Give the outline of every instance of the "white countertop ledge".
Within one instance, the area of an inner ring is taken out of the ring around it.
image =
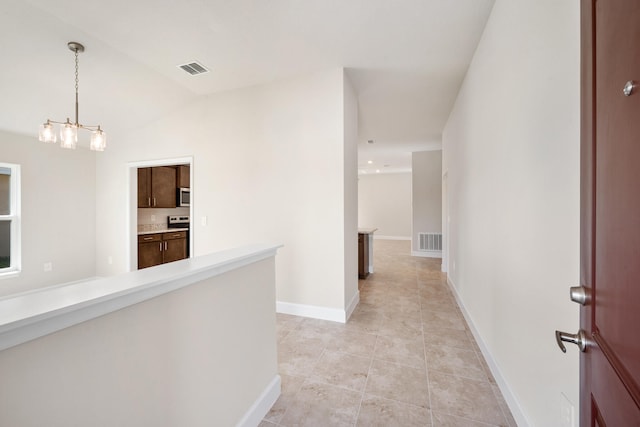
[[[276,255],[277,249],[283,245],[259,244],[235,248],[105,278],[94,278],[62,286],[47,287],[37,291],[0,299],[0,351],[29,341],[91,319],[101,316],[192,284],[256,262]]]
[[[373,234],[376,230],[377,232],[377,228],[358,228],[358,234]]]
[[[189,228],[185,227],[183,228],[166,228],[154,230],[142,231],[138,231],[137,235],[139,236],[144,235],[155,234],[159,234],[184,231],[189,231]]]

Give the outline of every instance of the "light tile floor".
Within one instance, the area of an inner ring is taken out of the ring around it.
[[[440,259],[410,257],[410,241],[376,240],[374,244],[374,273],[360,283],[360,303],[346,324],[277,314],[279,369],[282,380],[282,394],[259,427],[291,426],[444,426],[449,427],[502,426],[515,427],[515,422],[446,283],[446,275],[440,272]]]

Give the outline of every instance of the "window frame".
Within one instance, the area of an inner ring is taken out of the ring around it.
[[[0,221],[5,222],[10,222],[10,267],[0,268],[0,279],[14,277],[20,274],[21,268],[21,204],[20,165],[0,162],[0,168],[10,169],[9,190],[9,214],[6,215],[0,214]]]

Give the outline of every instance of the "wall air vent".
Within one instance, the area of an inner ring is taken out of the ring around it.
[[[431,233],[421,232],[418,233],[419,241],[419,251],[442,251],[442,233]]]
[[[203,65],[198,62],[193,62],[177,66],[191,75],[197,75],[209,72],[210,70],[208,69]]]

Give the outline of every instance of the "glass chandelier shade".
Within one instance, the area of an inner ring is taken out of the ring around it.
[[[60,130],[60,145],[62,148],[75,149],[77,144],[77,126],[73,125],[67,118],[67,122],[63,124]]]
[[[52,123],[51,124],[49,120],[41,126],[39,133],[39,140],[46,143],[57,143],[57,138],[56,133]]]
[[[106,147],[106,133],[100,129],[99,125],[97,130],[92,132],[90,146],[91,150],[98,151],[103,151]]]
[[[78,129],[83,129],[91,132],[90,149],[96,151],[104,151],[106,144],[106,134],[100,127],[100,125],[84,125],[79,123],[78,84],[78,54],[84,51],[84,46],[76,42],[68,42],[68,48],[75,54],[75,120],[73,123],[69,118],[64,122],[59,122],[48,119],[44,124],[40,126],[39,135],[39,140],[46,143],[57,143],[57,137],[53,125],[54,123],[60,125],[60,144],[61,148],[76,149],[78,138]]]

